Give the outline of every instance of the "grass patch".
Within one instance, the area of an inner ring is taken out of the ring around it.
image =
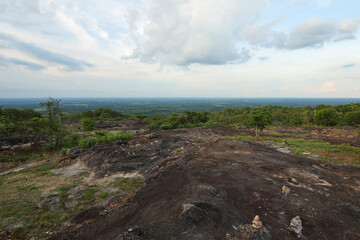
[[[323,161],[327,163],[340,164],[349,164],[360,165],[360,148],[351,146],[347,144],[337,145],[332,145],[329,143],[322,140],[309,140],[297,138],[286,138],[286,144],[291,147],[291,151],[296,155],[309,156],[316,159]],[[277,144],[285,144],[284,139],[280,138],[270,137],[266,136],[262,137],[244,136],[229,136],[226,138],[232,138],[239,139],[247,141],[271,141]]]
[[[101,192],[100,194],[99,192],[99,197],[102,199],[107,198],[109,196],[108,192]]]
[[[64,148],[81,147],[86,148],[94,146],[97,143],[112,142],[122,140],[124,141],[129,140],[133,138],[133,134],[130,132],[122,132],[112,133],[100,131],[96,131],[93,135],[84,135],[74,134],[68,137],[63,140],[63,144]]]
[[[114,180],[111,185],[115,187],[117,187],[121,188],[121,190],[131,195],[135,193],[143,186],[145,182],[144,179],[140,178],[118,178]]]
[[[0,162],[5,163],[7,163],[11,165],[16,165],[20,163],[23,163],[48,158],[55,154],[55,152],[49,151],[45,149],[29,149],[27,150],[11,150],[0,152]]]
[[[62,223],[78,212],[79,204],[77,206],[67,207],[65,203],[70,200],[68,192],[77,180],[71,177],[59,177],[51,173],[51,169],[55,167],[52,163],[43,163],[39,167],[27,169],[22,171],[0,176],[0,232],[6,231],[16,233],[19,239],[29,239],[32,237],[44,238],[48,236],[45,232],[51,232],[59,228]],[[49,206],[57,206],[52,208]]]
[[[81,195],[80,200],[83,205],[90,205],[94,203],[96,199],[95,193],[100,190],[99,189],[96,185],[92,185],[90,186],[89,186],[85,189],[79,192]]]
[[[271,141],[275,143],[282,144],[284,144],[285,143],[283,139],[282,138],[270,137],[266,136],[262,137],[261,136],[257,137],[249,136],[227,136],[227,138],[233,138],[242,140],[247,141]]]
[[[298,155],[308,155],[309,153],[316,156],[317,159],[330,163],[347,164],[351,164],[360,165],[360,148],[351,146],[347,144],[337,145],[331,145],[330,143],[320,140],[291,139],[286,139],[288,145],[292,148],[292,152]]]

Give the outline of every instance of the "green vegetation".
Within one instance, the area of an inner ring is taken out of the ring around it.
[[[328,143],[321,140],[316,140],[294,139],[287,139],[286,141],[288,145],[292,148],[292,150],[295,154],[302,155],[306,155],[310,154],[316,158],[316,159],[324,161],[328,163],[332,163],[351,164],[360,165],[360,148],[354,147],[347,144],[337,145],[332,145]]]
[[[101,201],[109,196],[108,187],[119,187],[118,193],[126,193],[130,196],[140,189],[144,185],[144,180],[139,178],[130,179],[124,178],[119,178],[107,185],[88,185],[82,182],[82,176],[59,176],[52,173],[51,169],[57,168],[63,166],[52,162],[47,162],[34,168],[30,168],[22,171],[0,176],[0,232],[12,231],[16,233],[16,239],[29,239],[32,237],[45,238],[48,236],[47,232],[52,232],[58,229],[62,223],[78,213]],[[119,201],[118,207],[126,203],[126,199]]]
[[[55,153],[55,152],[43,148],[39,148],[35,151],[31,149],[21,150],[15,150],[1,151],[0,154],[0,163],[4,163],[8,164],[9,167],[14,166],[21,163],[36,161],[47,159]]]
[[[85,118],[82,123],[82,126],[85,131],[90,131],[94,130],[95,122],[95,121],[89,118]]]
[[[92,186],[87,186],[87,188],[81,191],[80,192],[81,195],[80,200],[83,205],[91,205],[95,202],[96,198],[95,193],[99,191],[99,188],[95,185],[90,185]]]
[[[54,166],[44,165],[33,169],[30,169],[4,176],[0,176],[0,188],[1,196],[7,196],[0,198],[0,231],[6,231],[8,226],[16,225],[15,231],[19,239],[25,239],[31,236],[43,238],[47,236],[46,232],[51,231],[59,227],[61,223],[76,213],[76,208],[69,208],[65,206],[65,202],[69,200],[67,192],[69,189],[68,184],[72,182],[67,179],[61,180],[55,175],[50,173],[49,168]],[[59,195],[49,194],[49,191],[55,186],[59,186]],[[47,199],[42,196],[48,195]],[[59,199],[58,204],[56,199]]]
[[[133,194],[139,190],[144,184],[144,179],[140,178],[117,178],[111,185],[115,187],[119,187],[122,191],[126,192],[129,194]]]
[[[121,114],[121,113],[108,108],[99,108],[95,110],[90,110],[78,113],[71,115],[69,115],[65,118],[72,120],[86,120],[88,121],[89,119],[96,120],[111,120],[115,121],[123,119],[125,117],[130,117],[130,115]],[[138,116],[142,117],[141,115]]]
[[[230,136],[227,138],[233,138],[242,140],[247,141],[271,141],[278,144],[283,144],[285,143],[283,139],[282,138],[268,137],[262,137],[242,136]]]
[[[99,192],[99,197],[102,199],[107,198],[109,196],[108,192],[101,192],[100,194]]]
[[[271,124],[271,120],[269,114],[264,112],[252,112],[248,121],[248,124],[249,126],[253,126],[255,129],[255,136],[258,137],[260,131],[264,131],[262,130],[267,126]]]
[[[200,126],[201,126],[206,123],[209,119],[209,115],[211,115],[207,112],[194,112],[186,111],[182,114],[173,113],[167,118],[163,118],[156,114],[153,118],[149,119],[153,122],[147,127],[150,129],[165,129],[186,128]]]
[[[227,138],[232,138],[239,139],[247,141],[270,141],[277,145],[287,145],[294,154],[304,156],[309,156],[318,160],[323,161],[327,163],[348,164],[360,165],[360,148],[351,146],[347,144],[336,145],[332,145],[329,143],[322,140],[309,140],[298,138],[286,138],[286,139],[271,137],[263,137],[241,136],[230,136]]]
[[[210,113],[208,112],[194,112],[186,111],[181,114],[173,113],[167,117],[162,117],[156,115],[148,119],[152,123],[147,127],[150,129],[165,129],[184,128],[200,126],[213,129],[220,126],[250,127],[254,127],[255,132],[255,136],[259,136],[259,133],[265,128],[269,126],[355,126],[359,126],[360,122],[360,103],[351,104],[334,106],[328,105],[319,105],[315,107],[308,106],[306,107],[297,107],[269,106],[237,109],[233,109],[229,107],[225,108],[223,111]]]
[[[133,138],[133,134],[130,132],[119,132],[115,133],[105,132],[95,132],[95,134],[93,135],[85,135],[73,134],[63,139],[63,147],[66,148],[80,147],[85,148],[91,147],[97,143],[111,142],[116,141],[123,140],[121,141],[129,140]]]

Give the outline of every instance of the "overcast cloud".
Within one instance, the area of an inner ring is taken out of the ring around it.
[[[7,94],[6,89],[16,90],[18,86],[45,87],[42,93],[55,87],[57,93],[71,84],[86,87],[93,97],[96,90],[116,97],[118,92],[130,96],[137,96],[138,83],[148,87],[140,92],[149,91],[148,95],[161,96],[193,96],[197,93],[212,96],[288,96],[354,96],[360,92],[351,92],[355,85],[359,89],[360,63],[358,56],[359,46],[360,2],[351,0],[210,0],[101,0],[5,0],[0,2],[0,83],[2,87],[0,94]],[[84,79],[93,79],[91,85]],[[46,82],[56,78],[56,82]]]
[[[240,43],[244,39],[243,32],[244,28],[259,19],[261,10],[269,4],[269,0],[253,0],[250,2],[246,0],[212,0],[208,1],[192,0],[183,1],[173,0],[151,0],[146,2],[148,6],[147,14],[147,22],[144,26],[144,35],[138,37],[137,41],[140,43],[134,51],[134,56],[146,62],[160,62],[164,64],[187,65],[192,63],[209,64],[224,64],[230,61],[246,62],[249,58],[249,54],[244,54],[243,49],[244,44]],[[133,30],[135,19],[128,24]]]

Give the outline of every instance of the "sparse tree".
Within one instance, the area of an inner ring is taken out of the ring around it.
[[[60,146],[65,135],[65,130],[61,125],[61,119],[63,115],[63,111],[61,107],[60,106],[61,100],[57,99],[49,98],[50,101],[45,102],[41,102],[40,105],[41,106],[45,108],[45,115],[43,123],[44,123],[44,130],[46,133],[49,143],[49,147],[52,148],[60,147]]]
[[[267,126],[271,124],[271,119],[268,113],[260,111],[255,111],[250,114],[250,117],[248,123],[249,126],[253,126],[255,129],[255,136],[258,137],[260,132],[261,131]]]

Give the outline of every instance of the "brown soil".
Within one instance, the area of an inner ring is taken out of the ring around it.
[[[129,173],[136,172],[146,177],[146,186],[142,189],[125,205],[114,210],[108,209],[103,216],[97,213],[101,207],[76,216],[76,223],[53,235],[48,239],[198,239],[270,239],[267,231],[271,233],[272,239],[299,239],[297,235],[289,229],[290,220],[297,215],[301,217],[303,229],[301,239],[360,239],[360,168],[355,166],[328,165],[306,158],[280,152],[263,144],[224,138],[230,132],[234,134],[235,129],[222,129],[215,131],[196,128],[194,129],[147,132],[139,134],[128,143],[120,142],[113,144],[100,144],[83,153],[77,160],[98,178],[121,172]],[[255,215],[259,215],[264,226],[257,232],[249,226]],[[281,188],[285,185],[291,190],[288,194],[283,193]],[[249,230],[246,236],[240,233],[241,228]]]

